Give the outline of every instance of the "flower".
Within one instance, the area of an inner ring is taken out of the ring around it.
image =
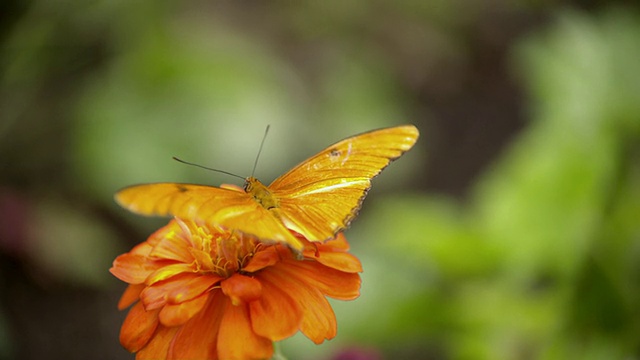
[[[269,359],[273,352],[273,342],[286,338],[300,331],[317,344],[336,335],[336,319],[326,296],[343,300],[352,300],[359,296],[361,264],[356,257],[348,253],[348,244],[342,234],[325,243],[307,243],[301,259],[286,246],[279,244],[267,244],[250,237],[193,221],[176,218],[150,236],[147,241],[135,246],[131,251],[116,258],[109,272],[129,284],[117,307],[124,309],[133,304],[121,328],[120,342],[128,350],[136,353],[136,359]]]

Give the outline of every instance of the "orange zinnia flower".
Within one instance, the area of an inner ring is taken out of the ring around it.
[[[121,310],[135,303],[121,327],[120,341],[127,350],[137,353],[136,359],[269,359],[273,352],[273,342],[289,337],[299,330],[317,344],[336,336],[336,318],[325,296],[343,300],[352,300],[359,296],[361,264],[357,258],[348,253],[348,244],[342,235],[325,243],[309,245],[300,261],[287,246],[276,244],[265,244],[253,238],[186,220],[175,219],[128,252],[116,258],[110,271],[114,275],[129,284],[118,305]]]

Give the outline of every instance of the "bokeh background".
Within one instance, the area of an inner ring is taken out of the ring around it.
[[[112,261],[167,220],[142,218],[118,208],[111,198],[118,188],[135,183],[173,181],[215,184],[237,180],[171,161],[171,156],[249,176],[265,126],[272,125],[255,175],[266,182],[338,139],[375,128],[413,122],[422,131],[418,145],[377,178],[359,217],[347,234],[364,266],[362,296],[354,302],[334,302],[339,325],[338,337],[318,347],[299,335],[281,344],[288,359],[640,359],[640,15],[638,3],[597,1],[412,1],[148,1],[4,0],[0,6],[0,359],[133,359],[118,343],[118,329],[125,315],[115,307],[125,285],[107,273]]]

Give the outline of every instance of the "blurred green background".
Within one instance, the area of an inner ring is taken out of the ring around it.
[[[266,124],[272,125],[256,174],[266,183],[309,156],[341,138],[375,128],[413,122],[422,130],[419,144],[377,179],[358,219],[346,234],[364,265],[362,296],[354,302],[334,302],[339,326],[338,338],[317,347],[300,335],[283,342],[283,353],[291,359],[640,359],[640,11],[634,2],[579,1],[330,1],[324,2],[7,0],[0,8],[0,359],[133,359],[118,343],[119,327],[126,314],[115,307],[125,285],[107,273],[114,257],[130,248],[167,220],[141,218],[116,207],[111,197],[118,188],[135,183],[177,181],[211,184],[237,182],[232,178],[175,163],[172,156],[248,176]]]

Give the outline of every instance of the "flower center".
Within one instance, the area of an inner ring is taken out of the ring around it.
[[[193,246],[190,251],[194,257],[196,267],[200,273],[215,273],[226,278],[241,270],[253,256],[260,244],[260,243],[252,239],[233,232],[221,231],[212,235],[205,227],[201,227],[193,224],[195,228],[190,229],[191,241]]]

